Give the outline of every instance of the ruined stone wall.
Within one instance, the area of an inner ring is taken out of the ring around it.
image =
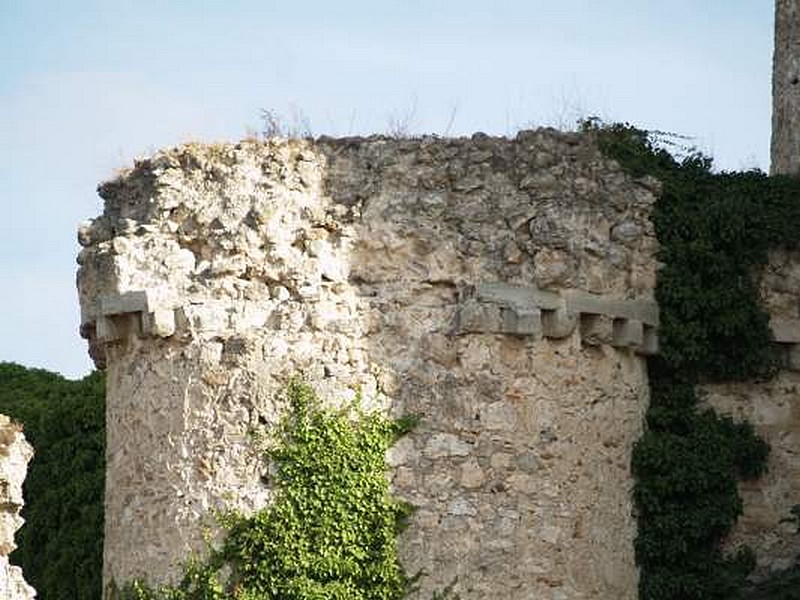
[[[800,2],[796,0],[776,0],[775,17],[775,42],[773,62],[772,92],[773,100],[771,158],[771,173],[776,174],[800,175]]]
[[[762,279],[761,295],[771,318],[771,329],[783,361],[783,368],[774,379],[764,382],[746,382],[710,385],[704,386],[707,403],[723,414],[731,415],[737,421],[746,420],[754,425],[757,433],[769,443],[771,448],[767,473],[756,480],[739,484],[744,511],[727,543],[732,547],[743,543],[755,550],[758,567],[755,576],[762,577],[770,571],[783,569],[793,565],[800,551],[800,539],[796,525],[786,521],[793,506],[800,505],[800,399],[800,283],[800,252],[776,250],[770,253],[769,264]]]
[[[423,571],[421,597],[454,581],[461,598],[547,599],[636,598],[630,466],[631,446],[639,436],[648,399],[644,355],[656,351],[658,314],[653,302],[655,241],[649,214],[658,187],[652,179],[633,180],[600,154],[589,136],[542,131],[522,133],[512,140],[477,134],[470,139],[362,139],[276,140],[226,145],[188,145],[160,152],[101,188],[105,213],[80,229],[79,284],[83,331],[96,362],[107,369],[107,474],[104,578],[107,584],[142,576],[152,582],[172,581],[189,551],[202,548],[202,528],[216,508],[258,509],[270,500],[269,474],[258,456],[258,439],[279,421],[286,381],[299,372],[331,403],[353,398],[360,389],[365,404],[397,415],[418,414],[421,424],[389,452],[395,493],[419,507],[400,541],[402,560],[409,572]]]
[[[24,522],[19,513],[23,505],[22,486],[33,451],[25,439],[20,427],[4,415],[0,415],[0,600],[28,600],[35,597],[35,590],[24,581],[22,570],[17,566],[12,566],[9,562],[8,556],[16,547],[14,535]]]

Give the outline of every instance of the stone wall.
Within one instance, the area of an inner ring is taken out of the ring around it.
[[[755,550],[758,566],[755,577],[762,577],[772,570],[779,570],[793,565],[800,551],[800,538],[796,525],[786,521],[793,506],[800,504],[800,398],[800,253],[777,250],[770,253],[769,264],[762,279],[761,295],[771,318],[771,326],[776,347],[783,360],[783,368],[775,378],[765,382],[749,382],[705,385],[706,402],[719,412],[752,423],[757,431],[771,446],[767,474],[754,481],[741,483],[740,488],[744,506],[744,512],[728,541],[730,547],[743,543]]]
[[[776,174],[800,175],[800,2],[796,0],[776,0],[775,17],[775,42],[773,62],[772,92],[773,100],[771,158],[771,173]]]
[[[33,450],[25,439],[20,427],[4,415],[0,415],[0,600],[29,600],[36,596],[35,590],[26,583],[20,568],[9,563],[8,555],[17,547],[14,541],[15,532],[24,524],[20,514],[23,503],[22,486],[27,470],[27,465],[33,454]]]
[[[658,315],[653,300],[656,244],[649,215],[658,185],[651,179],[633,180],[600,154],[589,136],[542,130],[507,139],[477,134],[471,138],[273,140],[226,145],[188,145],[162,151],[99,189],[106,203],[103,215],[82,226],[79,283],[83,332],[96,363],[107,368],[107,474],[104,578],[107,584],[142,576],[152,582],[174,581],[180,561],[203,546],[202,524],[213,524],[213,510],[232,507],[251,512],[270,501],[269,473],[259,459],[256,441],[279,421],[287,379],[300,372],[331,403],[350,399],[361,389],[364,404],[396,415],[419,414],[421,424],[389,452],[394,491],[418,507],[400,542],[402,559],[409,572],[423,571],[421,598],[453,582],[461,598],[547,599],[636,598],[637,573],[631,544],[636,530],[631,508],[630,450],[640,434],[648,397],[644,355],[656,351]]]

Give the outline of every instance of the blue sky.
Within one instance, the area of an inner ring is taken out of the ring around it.
[[[80,377],[91,368],[78,332],[78,309],[74,285],[77,223],[102,211],[95,186],[136,157],[163,146],[190,140],[235,140],[260,127],[261,108],[308,120],[314,135],[386,132],[394,120],[408,123],[412,133],[464,134],[479,130],[492,134],[513,134],[520,128],[543,125],[571,125],[577,118],[591,115],[689,135],[725,169],[768,168],[773,2],[769,0],[506,0],[286,1],[190,0],[0,0],[0,274],[0,358]]]

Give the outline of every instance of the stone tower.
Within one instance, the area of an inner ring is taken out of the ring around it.
[[[81,229],[80,286],[83,331],[97,364],[107,369],[107,462],[104,576],[107,585],[142,576],[154,584],[175,579],[182,560],[203,547],[203,529],[217,509],[255,510],[269,503],[272,491],[255,441],[278,423],[286,382],[299,372],[325,398],[335,401],[359,396],[372,408],[422,417],[419,426],[394,447],[387,458],[394,492],[418,508],[399,542],[402,562],[409,573],[423,572],[421,598],[456,581],[456,592],[465,600],[486,598],[572,600],[636,598],[630,457],[649,398],[644,356],[657,350],[658,311],[653,300],[656,243],[649,215],[659,185],[651,179],[634,180],[599,152],[591,136],[542,130],[507,139],[477,134],[471,138],[273,140],[222,145],[189,145],[161,152],[101,187],[105,213]]]
[[[775,44],[773,64],[773,102],[771,160],[771,173],[800,175],[800,0],[776,0],[775,21]]]

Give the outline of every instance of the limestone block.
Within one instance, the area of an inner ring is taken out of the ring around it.
[[[546,310],[555,310],[562,304],[561,295],[557,292],[542,290],[532,286],[523,286],[510,284],[502,282],[479,283],[475,288],[475,297],[485,302],[490,302],[504,305],[524,307],[535,307]]]
[[[597,295],[578,290],[569,289],[563,292],[569,309],[576,313],[585,313],[599,315],[606,315],[613,318],[632,319],[653,326],[657,326],[659,321],[657,304],[651,300],[635,299],[631,300]]]
[[[431,436],[424,448],[423,453],[426,457],[435,459],[439,458],[455,456],[466,456],[470,454],[471,446],[462,440],[457,435],[446,433],[439,433]]]
[[[147,293],[144,291],[131,291],[119,294],[108,294],[100,297],[100,313],[104,316],[147,311],[148,305]]]
[[[612,227],[610,236],[612,240],[617,241],[623,244],[631,244],[639,240],[644,233],[644,229],[640,223],[633,221],[624,221]]]
[[[194,331],[208,335],[216,334],[220,334],[228,330],[229,324],[229,319],[228,304],[220,302],[208,302],[201,305],[191,305],[184,308],[183,312],[190,326]]]
[[[144,335],[149,335],[157,337],[169,337],[175,333],[176,327],[175,315],[173,309],[160,309],[153,312],[142,312],[142,331]]]
[[[112,317],[98,317],[96,324],[96,336],[99,342],[112,342],[124,339],[127,335],[128,328],[126,320]]]
[[[538,308],[532,307],[528,308],[508,307],[501,309],[502,319],[502,332],[509,334],[521,336],[532,336],[538,339],[542,334],[541,312]]]
[[[612,344],[614,339],[614,319],[608,316],[600,314],[582,314],[580,320],[580,331],[581,339],[585,344],[593,345]]]
[[[485,427],[492,430],[512,430],[516,428],[518,416],[514,406],[509,403],[502,401],[487,405],[482,412],[482,421]]]
[[[16,547],[14,536],[15,532],[22,526],[24,522],[17,512],[12,510],[12,512],[6,512],[0,513],[0,555],[9,555]],[[23,504],[16,502],[10,502],[7,506],[20,508]]]
[[[487,304],[473,300],[469,300],[459,305],[457,316],[457,331],[460,333],[490,333],[501,332],[503,329],[503,318],[500,307],[492,304]]]
[[[559,339],[567,337],[576,329],[579,321],[579,315],[570,311],[565,305],[553,310],[542,310],[542,328],[544,336],[548,338]]]
[[[613,334],[612,345],[616,347],[623,347],[635,349],[641,348],[644,343],[644,327],[641,321],[629,319],[613,319]]]
[[[657,330],[654,326],[644,325],[643,328],[643,343],[639,351],[642,355],[656,355],[659,351],[659,346]]]
[[[5,600],[31,600],[35,598],[36,592],[24,579],[23,573],[21,568],[10,564],[7,556],[0,556],[0,599]]]
[[[776,317],[770,318],[770,327],[775,341],[780,343],[795,344],[800,343],[800,319],[795,319]]]

